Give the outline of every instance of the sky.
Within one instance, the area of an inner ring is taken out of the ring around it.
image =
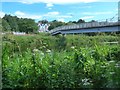
[[[118,13],[118,1],[120,0],[2,0],[1,4],[0,17],[2,17],[6,14],[9,14],[13,16],[18,16],[20,18],[29,18],[34,19],[37,23],[37,21],[47,19],[45,20],[51,21],[56,20],[65,22],[72,21],[76,21],[80,19],[84,19],[85,21],[98,20],[98,21],[112,18],[113,17]]]

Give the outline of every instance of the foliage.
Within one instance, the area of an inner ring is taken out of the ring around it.
[[[22,36],[8,35],[3,37],[3,52],[2,56],[3,60],[2,59],[3,66],[2,64],[3,72],[3,88],[13,88],[11,89],[20,88],[120,88],[120,58],[117,58],[120,52],[120,45],[118,44],[107,44],[104,42],[112,41],[116,41],[118,40],[117,36],[95,36],[75,35],[73,36],[69,35],[65,37],[61,36],[54,37],[44,34],[40,34],[38,35],[26,36]]]
[[[54,21],[50,22],[50,25],[48,29],[50,30],[55,28],[61,26],[65,25],[65,22],[58,21],[56,20],[52,20]]]
[[[37,31],[38,29],[38,27],[34,20],[25,18],[18,18],[17,16],[5,15],[2,19],[3,32],[4,31],[9,31],[22,32],[31,33],[32,32],[33,33]]]
[[[44,24],[48,23],[48,21],[46,20],[42,20],[37,22]]]
[[[20,32],[24,32],[28,33],[33,32],[38,30],[38,27],[34,20],[30,19],[25,19],[27,18],[23,19],[20,19],[18,24],[19,26],[19,30]]]
[[[11,28],[9,24],[6,20],[2,19],[2,31],[11,31]]]
[[[5,15],[3,18],[3,20],[6,20],[10,26],[11,27],[11,31],[18,31],[19,29],[17,21],[18,18],[10,15]]]
[[[76,22],[79,23],[85,23],[85,21],[81,19],[80,19]]]

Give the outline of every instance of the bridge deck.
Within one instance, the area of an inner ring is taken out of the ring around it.
[[[87,23],[77,24],[71,25],[61,26],[54,29],[50,32],[52,35],[63,34],[78,33],[83,33],[98,32],[115,32],[120,31],[120,30],[117,29],[120,29],[120,28],[117,27],[120,26],[120,22],[93,22],[91,23]]]
[[[90,23],[84,23],[71,25],[61,26],[56,28],[51,31],[55,32],[53,31],[64,30],[68,30],[79,29],[92,28],[98,27],[111,26],[120,25],[120,22],[94,22]]]

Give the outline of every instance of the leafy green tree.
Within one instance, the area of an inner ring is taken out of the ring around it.
[[[73,23],[73,21],[69,21],[68,23],[67,21],[67,25],[72,25]],[[76,21],[75,22],[76,24]]]
[[[45,24],[49,22],[46,20],[42,20],[38,22],[44,24]]]
[[[66,25],[66,23],[64,22],[59,21],[55,20],[51,21],[53,22],[49,22],[50,24],[49,28],[48,29],[50,30],[60,26]]]
[[[85,21],[81,19],[80,19],[76,22],[79,23],[85,23]]]
[[[98,21],[92,20],[89,22],[96,22]]]
[[[38,27],[34,20],[25,18],[26,19],[20,18],[16,17],[18,16],[14,16],[8,15],[6,14],[3,18],[3,24],[2,22],[3,26],[3,30],[5,31],[9,30],[14,31],[24,32],[28,33],[37,31],[38,29]],[[46,22],[45,20],[44,22]]]
[[[11,31],[11,28],[9,24],[6,20],[2,19],[2,28],[3,32],[6,31]]]
[[[77,22],[76,21],[72,21],[72,23],[76,24]]]
[[[18,24],[19,26],[19,30],[20,32],[24,32],[29,33],[36,32],[38,29],[37,22],[36,24],[34,20],[25,18],[26,19],[20,19]]]
[[[17,21],[18,18],[15,16],[7,15],[7,14],[2,18],[5,20],[9,23],[10,26],[12,31],[19,31],[19,29]]]
[[[55,28],[55,25],[51,24],[48,28],[48,30],[51,30]]]

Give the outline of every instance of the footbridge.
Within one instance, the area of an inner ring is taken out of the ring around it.
[[[53,35],[62,34],[69,34],[84,33],[91,33],[96,32],[94,33],[99,32],[120,32],[120,20],[114,21],[109,21],[105,20],[107,21],[97,22],[98,21],[92,22],[81,23],[79,24],[67,25],[58,27],[50,31],[52,32],[49,32]]]

